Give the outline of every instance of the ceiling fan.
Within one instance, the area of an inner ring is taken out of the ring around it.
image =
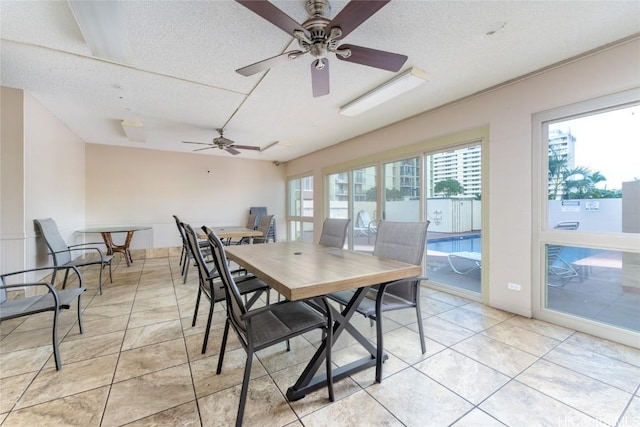
[[[253,146],[241,145],[235,144],[235,142],[229,139],[224,137],[224,129],[220,128],[216,130],[220,136],[213,139],[211,143],[207,143],[186,141],[181,142],[188,144],[192,144],[207,145],[207,147],[194,150],[192,151],[200,151],[209,149],[214,148],[218,148],[226,151],[234,155],[240,154],[239,149],[261,151],[261,148],[257,146]]]
[[[290,51],[236,70],[240,75],[249,76],[268,69],[281,63],[298,58],[308,53],[315,59],[311,64],[312,88],[314,98],[329,94],[329,70],[328,53],[334,53],[339,60],[360,64],[395,72],[399,71],[407,59],[407,56],[359,46],[345,44],[339,45],[340,41],[387,4],[391,0],[352,0],[331,20],[327,18],[330,7],[328,0],[307,0],[306,8],[310,18],[299,24],[267,0],[236,0],[237,2],[297,39],[300,49]]]

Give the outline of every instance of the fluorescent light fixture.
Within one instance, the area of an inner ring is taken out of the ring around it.
[[[69,1],[69,5],[82,34],[91,51],[93,56],[124,63],[126,62],[126,56],[124,50],[124,44],[122,23],[120,17],[118,1],[107,1],[101,0],[99,1]]]
[[[288,148],[291,144],[287,141],[276,141],[267,145],[263,148],[261,148],[260,152],[263,152],[269,149],[276,151],[277,149]]]
[[[123,129],[129,140],[133,141],[142,142],[146,142],[145,132],[143,126],[143,125],[140,121],[130,120],[122,120],[121,125]]]
[[[428,74],[420,69],[414,67],[397,76],[380,86],[354,100],[340,108],[339,113],[348,116],[354,116],[362,113],[404,93],[405,93],[419,86],[428,80]]]

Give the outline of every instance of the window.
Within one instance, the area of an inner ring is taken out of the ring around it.
[[[581,231],[606,232],[639,233],[640,218],[627,218],[633,212],[623,209],[624,189],[630,192],[640,178],[640,105],[633,105],[562,120],[549,122],[547,126],[548,183],[547,223],[550,228],[558,222],[568,220],[579,220]]]
[[[288,192],[288,234],[290,240],[298,240],[313,241],[313,222],[314,208],[313,185],[313,176],[307,176],[289,180],[287,188]]]
[[[536,192],[540,215],[535,215],[538,249],[534,285],[537,289],[533,315],[539,318],[579,329],[621,342],[636,341],[640,330],[640,225],[640,143],[640,98],[637,90],[624,92],[540,113],[534,116],[534,138],[539,154],[534,157],[534,182],[538,187]]]

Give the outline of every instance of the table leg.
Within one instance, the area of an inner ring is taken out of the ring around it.
[[[111,233],[109,232],[102,232],[101,234],[107,248],[107,254],[112,255],[116,252],[120,252],[124,255],[127,266],[130,266],[133,261],[129,249],[131,241],[133,237],[134,231],[128,231],[123,245],[118,245],[114,244]]]
[[[315,375],[319,368],[324,365],[326,345],[332,345],[339,337],[341,333],[345,330],[357,340],[371,354],[369,356],[340,367],[333,369],[333,379],[336,381],[368,368],[376,365],[376,355],[377,351],[376,347],[353,326],[349,322],[352,316],[356,313],[356,309],[366,294],[368,287],[363,288],[359,288],[341,313],[336,311],[334,314],[335,321],[333,331],[333,343],[328,343],[323,341],[302,373],[295,384],[287,390],[286,396],[289,401],[293,401],[298,400],[304,397],[309,393],[325,386],[327,381],[326,373]],[[386,354],[383,359],[387,359]]]

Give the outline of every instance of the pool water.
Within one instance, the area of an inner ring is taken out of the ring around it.
[[[481,253],[481,235],[466,235],[468,236],[449,237],[437,239],[432,239],[427,242],[427,249],[431,251],[436,251],[445,253],[460,252],[474,252]],[[560,255],[564,260],[570,263],[604,252],[603,250],[591,248],[564,246]]]
[[[481,235],[466,235],[468,236],[449,237],[437,239],[432,239],[427,242],[427,250],[449,253],[456,252],[476,252],[481,253]]]

